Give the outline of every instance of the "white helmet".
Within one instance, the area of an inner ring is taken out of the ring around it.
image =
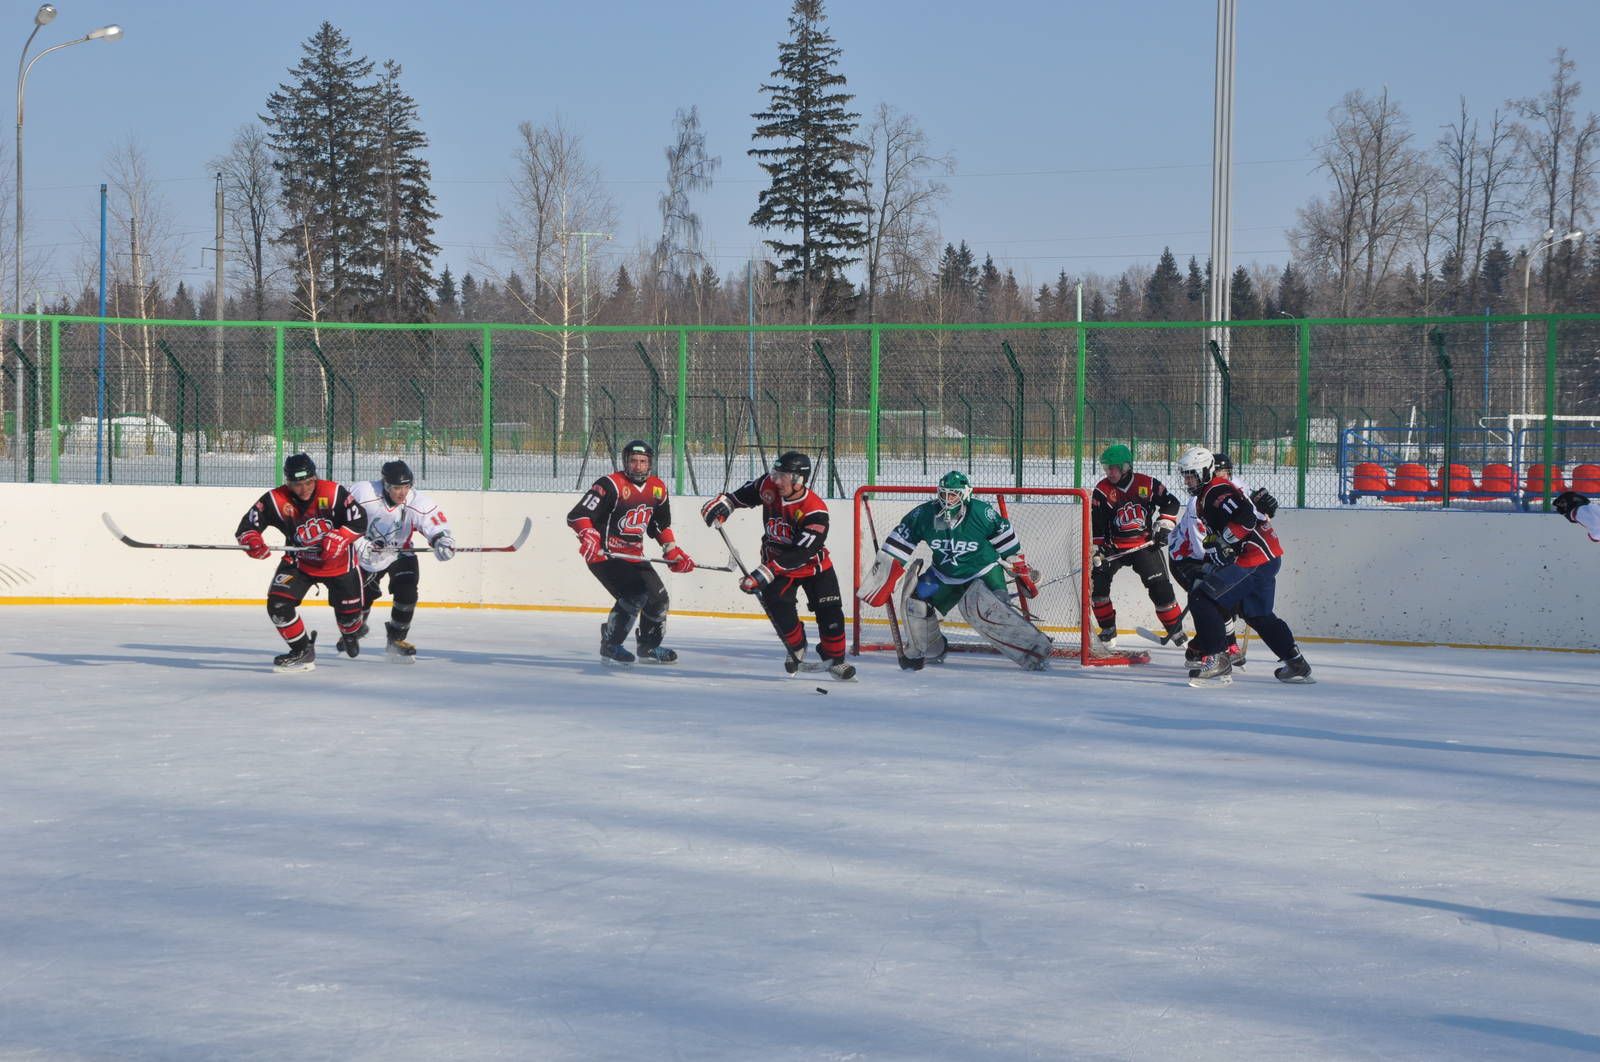
[[[1215,455],[1204,446],[1192,446],[1179,457],[1177,465],[1180,475],[1195,474],[1197,478],[1195,484],[1187,486],[1190,493],[1198,495],[1201,489],[1213,478],[1216,462]]]

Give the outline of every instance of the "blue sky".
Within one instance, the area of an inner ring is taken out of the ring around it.
[[[746,154],[754,112],[785,32],[789,2],[612,2],[604,4],[390,3],[61,0],[58,19],[39,34],[36,51],[112,21],[124,26],[125,40],[84,44],[44,58],[29,76],[26,117],[29,262],[48,254],[46,285],[68,288],[81,233],[92,233],[108,147],[136,137],[184,242],[182,275],[197,288],[211,279],[198,248],[211,244],[212,186],[206,161],[225,149],[236,127],[257,115],[322,19],[335,23],[370,59],[399,61],[430,138],[442,257],[458,276],[499,260],[492,243],[519,122],[562,118],[581,135],[619,205],[618,248],[653,238],[674,110],[698,104],[712,151],[724,159],[716,189],[699,199],[708,248],[721,272],[739,271],[761,237],[746,224],[763,176]],[[1170,246],[1181,258],[1207,251],[1215,5],[1207,0],[1078,5],[1030,0],[984,6],[911,0],[832,1],[827,9],[858,109],[866,114],[882,100],[918,117],[935,150],[953,153],[959,166],[940,216],[945,239],[966,242],[1036,285],[1059,271],[1115,273]],[[1512,7],[1483,0],[1324,3],[1243,1],[1239,4],[1235,117],[1235,261],[1283,262],[1296,210],[1325,185],[1308,158],[1333,106],[1349,89],[1391,90],[1425,142],[1454,117],[1462,93],[1477,114],[1545,88],[1555,47],[1567,46],[1589,88],[1582,103],[1600,112],[1600,5],[1588,0],[1531,0]],[[36,4],[11,4],[13,48],[25,41]]]

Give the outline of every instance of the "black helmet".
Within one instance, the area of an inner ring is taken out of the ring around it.
[[[414,477],[411,469],[405,461],[397,459],[384,463],[381,470],[381,479],[385,486],[410,486],[414,484]]]
[[[297,453],[288,457],[285,461],[283,470],[286,483],[295,483],[317,479],[317,470],[313,460],[307,453]]]
[[[812,474],[812,462],[808,455],[797,451],[789,451],[780,455],[776,460],[773,467],[772,472],[787,473],[797,478],[798,482],[804,485],[808,485]]]
[[[623,446],[620,456],[623,471],[629,480],[638,485],[642,485],[650,476],[654,466],[655,452],[648,442],[636,439],[629,442]],[[649,460],[650,465],[643,473],[636,473],[628,467],[629,458],[636,454],[642,454]]]
[[[1216,453],[1214,459],[1214,471],[1230,473],[1233,471],[1233,464],[1230,457],[1224,453]]]

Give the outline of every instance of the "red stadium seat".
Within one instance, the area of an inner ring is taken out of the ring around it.
[[[1384,501],[1398,504],[1416,502],[1420,496],[1430,493],[1431,486],[1426,466],[1414,463],[1403,463],[1397,467],[1393,485],[1393,490],[1407,492],[1406,494],[1384,496]]]
[[[1572,489],[1580,493],[1588,495],[1600,495],[1600,465],[1587,463],[1576,466],[1573,470],[1571,480]]]
[[[1524,490],[1528,495],[1542,496],[1544,489],[1545,466],[1541,464],[1529,465],[1524,484]],[[1552,494],[1560,493],[1566,489],[1561,468],[1555,467],[1551,474],[1551,490]]]
[[[1505,497],[1515,493],[1515,476],[1510,466],[1503,464],[1485,464],[1479,488],[1479,494],[1495,497]]]
[[[1353,491],[1357,494],[1383,493],[1389,489],[1388,472],[1380,465],[1374,462],[1363,462],[1356,465],[1353,480]]]
[[[1461,464],[1448,465],[1449,491],[1452,495],[1459,496],[1474,492],[1476,488],[1469,467]],[[1443,492],[1447,473],[1446,466],[1441,466],[1433,482],[1433,490]]]

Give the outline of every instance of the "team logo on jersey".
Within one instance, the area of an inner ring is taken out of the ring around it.
[[[1149,492],[1149,487],[1142,485],[1140,485],[1137,490],[1138,495],[1142,497],[1148,496]]]
[[[664,491],[662,487],[658,485],[651,488],[651,494],[652,498],[658,501],[664,497]]]
[[[958,560],[968,553],[976,553],[982,548],[978,543],[957,539],[929,539],[929,548],[936,552],[947,555],[952,560]]]
[[[793,542],[793,529],[787,521],[779,517],[774,517],[766,520],[766,533],[768,538],[775,542],[787,544]]]

